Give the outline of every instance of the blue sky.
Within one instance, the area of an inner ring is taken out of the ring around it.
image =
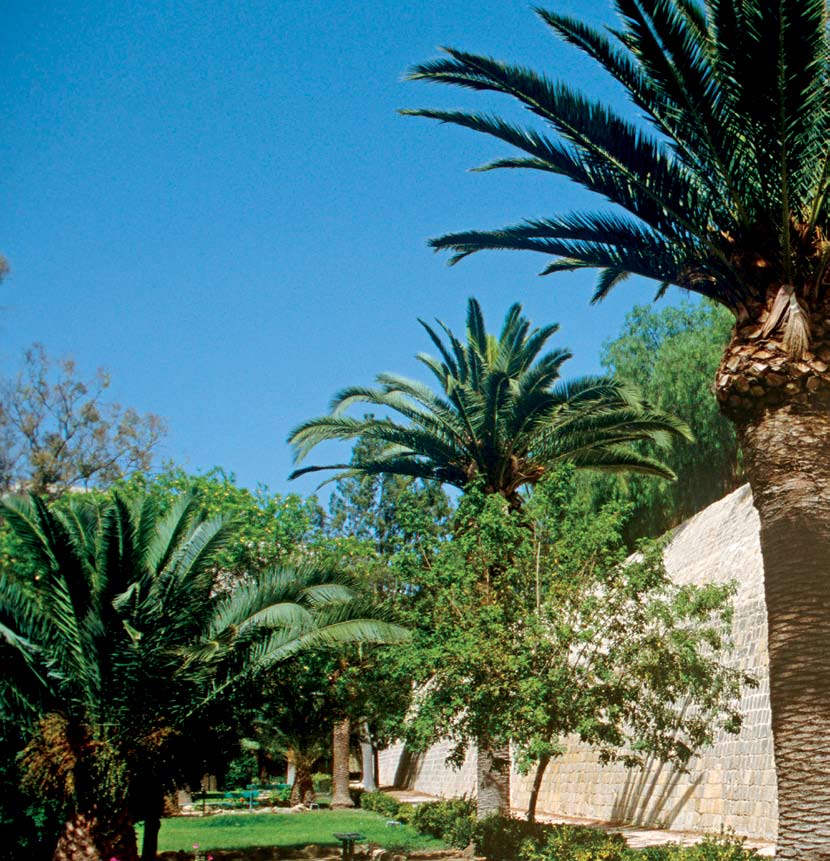
[[[54,355],[72,354],[88,375],[101,365],[112,371],[114,397],[124,404],[163,415],[171,428],[160,454],[196,472],[221,464],[248,487],[262,481],[277,491],[313,492],[316,476],[288,484],[291,459],[285,436],[299,421],[324,412],[331,395],[346,384],[368,383],[379,370],[418,374],[414,353],[430,346],[415,319],[439,317],[461,331],[467,296],[478,296],[493,330],[512,301],[521,301],[535,323],[560,322],[556,343],[573,349],[568,375],[595,372],[601,343],[617,332],[628,307],[651,298],[653,287],[629,281],[601,306],[589,308],[591,275],[536,277],[545,259],[533,254],[479,255],[451,269],[425,246],[428,237],[456,229],[499,226],[584,205],[588,197],[554,178],[516,172],[470,173],[468,169],[506,152],[496,141],[395,113],[401,107],[443,106],[515,110],[458,90],[402,81],[407,66],[434,56],[442,43],[515,60],[575,81],[603,97],[618,98],[607,81],[549,33],[524,1],[510,0],[426,0],[416,3],[370,0],[283,0],[279,2],[13,2],[5,8],[0,57],[4,204],[0,216],[0,248],[13,271],[0,290],[0,369],[11,373],[26,345],[39,340]],[[608,0],[557,0],[556,8],[596,22],[611,21]],[[318,461],[343,455],[320,449]]]

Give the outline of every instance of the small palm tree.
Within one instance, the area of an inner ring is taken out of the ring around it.
[[[600,272],[594,297],[598,301],[631,273],[655,280],[660,295],[673,284],[718,301],[735,315],[735,329],[716,378],[716,394],[725,413],[734,421],[760,518],[770,645],[770,688],[779,796],[779,859],[830,856],[830,801],[825,776],[830,766],[830,665],[826,653],[830,632],[826,580],[830,543],[830,220],[830,38],[826,0],[614,0],[620,25],[603,31],[574,18],[541,9],[536,12],[555,34],[586,54],[623,87],[641,121],[633,121],[568,84],[486,56],[448,48],[445,57],[416,66],[412,78],[509,96],[540,120],[541,126],[517,124],[489,114],[432,109],[406,112],[482,132],[520,151],[490,163],[487,168],[521,168],[566,177],[599,196],[604,204],[596,210],[537,218],[504,229],[455,232],[432,241],[435,247],[455,251],[454,261],[484,249],[526,249],[550,256],[544,273],[595,267]]]
[[[440,323],[447,342],[427,323],[420,321],[440,353],[440,359],[423,353],[416,358],[436,377],[440,392],[416,381],[385,372],[376,378],[380,388],[350,387],[338,393],[332,401],[332,414],[303,423],[289,435],[299,462],[319,443],[330,440],[358,439],[382,444],[355,450],[368,452],[346,464],[307,467],[294,471],[290,478],[320,470],[343,470],[339,475],[396,474],[445,483],[463,490],[473,481],[482,481],[486,493],[501,493],[514,509],[522,507],[521,488],[537,483],[553,465],[565,461],[582,468],[641,472],[673,479],[672,471],[657,460],[642,454],[630,446],[633,441],[648,440],[664,446],[672,436],[690,437],[683,422],[649,408],[632,388],[608,378],[588,377],[560,383],[560,368],[572,355],[563,349],[543,352],[549,339],[559,329],[555,324],[534,330],[517,303],[509,309],[499,337],[487,333],[478,301],[469,299],[466,344]],[[354,403],[366,403],[398,415],[394,418],[350,418],[341,414]]]
[[[407,633],[388,621],[385,612],[362,601],[344,578],[325,571],[275,569],[228,592],[217,587],[214,557],[233,533],[233,525],[221,519],[203,520],[196,497],[187,493],[162,518],[150,496],[131,502],[116,494],[101,506],[75,497],[60,509],[51,508],[38,498],[3,500],[2,510],[27,564],[0,579],[0,652],[9,670],[0,682],[0,705],[5,715],[29,722],[31,739],[22,759],[26,772],[45,791],[63,793],[71,813],[54,857],[114,857],[129,861],[137,856],[131,815],[140,803],[145,821],[144,859],[155,858],[161,801],[174,779],[176,752],[188,722],[200,708],[240,679],[308,648],[358,641],[397,642]]]

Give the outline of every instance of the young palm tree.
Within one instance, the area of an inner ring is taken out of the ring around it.
[[[187,494],[162,518],[150,496],[131,503],[116,494],[103,507],[75,498],[63,509],[50,509],[38,498],[3,500],[2,510],[27,564],[0,579],[0,652],[8,670],[0,681],[0,705],[5,715],[30,722],[31,740],[23,755],[24,770],[43,790],[64,795],[71,813],[54,858],[136,858],[133,814],[140,809],[145,820],[144,859],[155,858],[161,801],[176,776],[176,755],[190,717],[237,680],[307,648],[357,641],[386,642],[402,640],[406,632],[387,621],[382,611],[368,608],[343,578],[320,570],[274,570],[229,592],[217,587],[214,558],[232,533],[232,525],[221,519],[203,520],[196,497]]]
[[[598,301],[630,273],[656,280],[661,294],[673,284],[723,303],[735,316],[735,330],[716,379],[717,398],[736,426],[760,518],[769,626],[771,697],[779,795],[779,858],[830,858],[830,797],[825,776],[830,764],[830,602],[825,584],[830,550],[830,248],[830,50],[826,0],[615,0],[620,26],[602,32],[578,20],[540,9],[537,13],[556,34],[591,57],[624,88],[643,121],[631,121],[566,84],[484,56],[448,49],[446,57],[417,66],[410,77],[509,95],[542,121],[539,127],[523,127],[491,115],[433,110],[406,112],[478,130],[520,150],[486,168],[528,168],[567,177],[611,203],[595,211],[554,215],[499,229],[449,234],[433,241],[435,247],[455,251],[453,262],[482,249],[526,249],[553,256],[544,273],[592,267],[601,270],[594,298]]]
[[[560,368],[570,355],[565,349],[542,353],[557,325],[534,330],[517,303],[509,309],[499,337],[487,333],[479,304],[472,298],[468,306],[466,344],[440,322],[447,343],[428,324],[421,322],[442,357],[417,355],[439,382],[440,395],[424,384],[391,374],[378,375],[379,388],[351,387],[334,396],[331,415],[311,420],[298,427],[290,436],[299,460],[320,442],[334,439],[351,439],[384,444],[355,447],[351,463],[296,470],[291,477],[322,469],[342,469],[340,475],[395,474],[450,484],[463,490],[476,481],[482,481],[485,493],[503,495],[514,509],[522,508],[521,488],[538,483],[552,466],[564,461],[583,468],[643,472],[673,479],[673,473],[658,461],[635,451],[628,443],[643,439],[666,445],[672,436],[690,436],[681,421],[649,409],[634,390],[606,378],[587,377],[564,383],[559,381]],[[486,739],[478,738],[478,815],[509,810],[509,751]],[[363,402],[395,412],[405,420],[345,417],[340,413],[351,404]]]
[[[555,463],[566,461],[581,467],[617,471],[637,471],[673,479],[673,473],[659,461],[636,452],[628,443],[646,439],[664,446],[673,435],[689,436],[684,423],[649,408],[633,389],[607,378],[586,377],[564,383],[559,381],[560,366],[572,356],[565,349],[542,353],[557,325],[534,330],[517,303],[509,309],[499,337],[487,333],[478,301],[469,299],[466,344],[462,342],[440,321],[446,343],[432,327],[420,320],[440,354],[440,359],[421,353],[417,357],[439,381],[440,393],[417,381],[387,373],[377,376],[379,388],[351,387],[339,392],[332,401],[332,414],[302,423],[289,437],[299,461],[321,442],[338,439],[358,439],[383,444],[356,449],[352,463],[305,467],[292,473],[291,478],[318,470],[342,469],[338,477],[382,473],[402,475],[449,484],[463,490],[472,482],[482,480],[485,492],[502,494],[514,508],[521,508],[521,488],[537,483]],[[354,403],[366,403],[398,414],[404,421],[368,416],[358,420],[341,414]]]

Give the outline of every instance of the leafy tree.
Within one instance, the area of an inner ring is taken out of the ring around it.
[[[462,490],[481,477],[486,492],[502,494],[515,509],[521,506],[520,488],[538,482],[553,463],[568,462],[587,468],[617,471],[638,471],[673,479],[673,473],[658,461],[635,451],[629,444],[636,439],[664,443],[671,435],[688,436],[684,423],[649,408],[634,389],[605,378],[586,377],[560,384],[559,371],[571,354],[564,350],[541,353],[558,326],[533,329],[517,303],[509,309],[499,337],[487,334],[479,304],[472,298],[468,305],[466,345],[441,324],[447,343],[428,325],[420,321],[441,354],[440,360],[423,353],[417,357],[437,379],[441,394],[418,382],[388,373],[378,375],[379,388],[349,387],[334,397],[332,415],[304,422],[288,437],[300,461],[320,442],[337,439],[353,439],[381,443],[349,464],[304,467],[293,472],[291,478],[319,470],[340,469],[342,478],[363,475],[397,475],[449,484]],[[398,413],[406,423],[369,416],[356,420],[340,414],[354,403],[368,403]]]
[[[830,766],[830,662],[826,659],[830,624],[825,597],[826,561],[830,552],[830,409],[830,243],[830,176],[827,147],[830,118],[830,42],[826,0],[615,0],[620,24],[607,32],[553,11],[537,12],[556,34],[586,54],[622,86],[640,117],[635,122],[566,83],[484,56],[448,48],[447,56],[415,67],[411,77],[510,96],[542,122],[543,127],[519,125],[492,115],[424,109],[412,113],[480,131],[520,150],[489,165],[493,168],[524,168],[563,176],[605,199],[600,209],[544,217],[500,229],[454,233],[433,240],[434,247],[454,250],[454,261],[483,249],[524,249],[551,256],[545,272],[599,268],[596,301],[633,273],[658,282],[658,296],[673,284],[713,300],[732,312],[736,324],[716,377],[716,395],[725,413],[734,422],[760,519],[769,633],[771,708],[779,797],[778,858],[827,857],[830,852],[830,803],[824,776]]]
[[[416,716],[409,727],[409,738],[419,749],[438,737],[454,739],[453,759],[460,764],[470,740],[486,739],[489,755],[511,741],[523,767],[536,769],[528,816],[533,818],[542,777],[551,759],[564,751],[564,737],[573,733],[598,750],[602,758],[637,766],[650,754],[684,768],[693,752],[711,741],[716,729],[738,730],[741,721],[735,709],[745,675],[728,667],[731,587],[672,585],[666,577],[659,545],[627,563],[621,533],[624,514],[612,506],[595,513],[576,500],[568,470],[539,483],[524,513],[534,516],[535,532],[497,496],[470,491],[460,503],[454,540],[443,545],[430,571],[422,573],[414,609],[422,622],[411,645],[401,650],[421,684]]]
[[[385,642],[401,640],[406,632],[385,620],[384,612],[362,601],[341,577],[314,569],[271,569],[229,591],[216,588],[215,555],[232,536],[232,525],[221,518],[205,520],[194,495],[183,495],[165,515],[160,515],[151,495],[129,502],[117,493],[101,505],[77,496],[64,507],[51,509],[39,498],[5,500],[3,510],[29,568],[8,572],[0,583],[0,651],[7,671],[0,683],[0,703],[4,716],[30,723],[30,738],[23,755],[23,769],[31,784],[68,802],[70,817],[56,850],[56,857],[70,857],[74,851],[129,861],[136,856],[132,822],[139,812],[145,823],[144,859],[154,858],[163,795],[177,777],[177,754],[188,735],[184,727],[201,706],[236,682],[304,649],[356,641]]]
[[[382,456],[383,444],[376,440],[358,439],[354,445],[351,462],[358,470],[356,474],[336,478],[329,504],[328,531],[335,536],[353,537],[367,542],[381,559],[388,560],[410,542],[418,540],[420,536],[439,534],[445,529],[450,510],[450,504],[440,485],[403,475],[392,473],[371,474],[359,472],[359,464]]]
[[[71,488],[108,485],[128,472],[150,468],[154,449],[166,432],[165,421],[153,414],[139,415],[134,409],[126,409],[105,399],[105,394],[110,385],[109,373],[99,369],[93,380],[86,381],[81,378],[72,359],[55,360],[50,358],[42,345],[36,344],[25,352],[22,369],[14,379],[7,379],[0,386],[0,483],[4,489],[20,487],[52,497],[59,496]]]
[[[450,484],[466,491],[473,486],[505,499],[513,511],[522,508],[521,488],[538,483],[556,464],[611,471],[635,471],[671,478],[674,474],[658,460],[636,451],[630,443],[644,440],[665,444],[673,436],[688,436],[684,423],[648,407],[633,388],[605,378],[583,378],[565,383],[558,382],[561,366],[571,355],[565,350],[542,352],[557,326],[534,329],[517,304],[509,308],[499,337],[487,333],[479,304],[472,298],[468,304],[466,345],[441,323],[447,343],[429,326],[421,321],[441,356],[440,360],[425,354],[417,356],[439,382],[441,394],[418,382],[390,374],[378,375],[379,388],[351,387],[335,396],[332,415],[302,423],[290,436],[299,461],[318,443],[334,439],[356,439],[365,444],[349,464],[297,469],[291,477],[323,469],[342,469],[341,478],[386,474]],[[483,730],[478,740],[479,762],[494,761],[493,774],[482,768],[478,796],[479,814],[505,809],[509,803],[509,781],[494,777],[508,754],[490,749],[489,742],[499,734]],[[339,414],[351,404],[367,402],[398,413],[407,423],[368,416],[359,421]],[[493,560],[486,581],[497,574],[502,563]],[[495,792],[484,791],[491,784]]]
[[[618,478],[597,475],[585,477],[585,483],[598,506],[612,497],[633,502],[633,508],[625,526],[626,543],[632,548],[640,537],[660,535],[737,487],[743,479],[734,428],[718,409],[716,400],[711,397],[712,382],[724,345],[728,342],[731,323],[725,310],[709,302],[694,304],[686,302],[659,311],[639,305],[627,317],[622,332],[603,347],[602,364],[618,379],[637,383],[648,400],[659,408],[684,420],[692,430],[694,441],[666,452],[665,461],[677,475],[677,482],[668,483],[641,476]]]
[[[270,492],[267,487],[260,486],[254,491],[238,486],[234,475],[216,467],[201,475],[193,475],[172,464],[157,474],[135,473],[115,485],[129,496],[146,493],[153,497],[159,510],[164,513],[183,495],[196,492],[205,516],[231,519],[235,522],[234,537],[216,556],[216,564],[226,577],[233,579],[263,571],[273,566],[314,561],[319,563],[325,547],[323,532],[324,514],[315,497],[303,498],[296,494],[284,495]]]

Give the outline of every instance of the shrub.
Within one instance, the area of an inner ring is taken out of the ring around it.
[[[476,824],[476,809],[474,801],[464,797],[417,805],[409,818],[411,823],[418,831],[443,840],[453,846],[463,848],[472,843]]]
[[[286,805],[290,802],[291,790],[291,786],[287,786],[280,789],[272,790],[269,794],[269,803],[271,806]]]
[[[742,841],[732,836],[709,837],[693,847],[670,844],[638,850],[628,848],[622,835],[591,828],[562,825],[532,824],[525,821],[493,816],[476,823],[474,837],[478,852],[490,861],[755,861],[759,858],[754,851],[745,848]]]
[[[518,855],[521,861],[579,861],[627,861],[630,852],[622,835],[584,827],[543,825],[537,827],[537,834],[525,840],[521,846]]]
[[[378,791],[364,793],[361,797],[360,804],[363,809],[376,812],[388,819],[397,819],[401,806],[397,800],[391,796]]]
[[[330,775],[323,773],[316,773],[312,775],[312,782],[315,793],[330,794],[332,787],[332,779]]]

